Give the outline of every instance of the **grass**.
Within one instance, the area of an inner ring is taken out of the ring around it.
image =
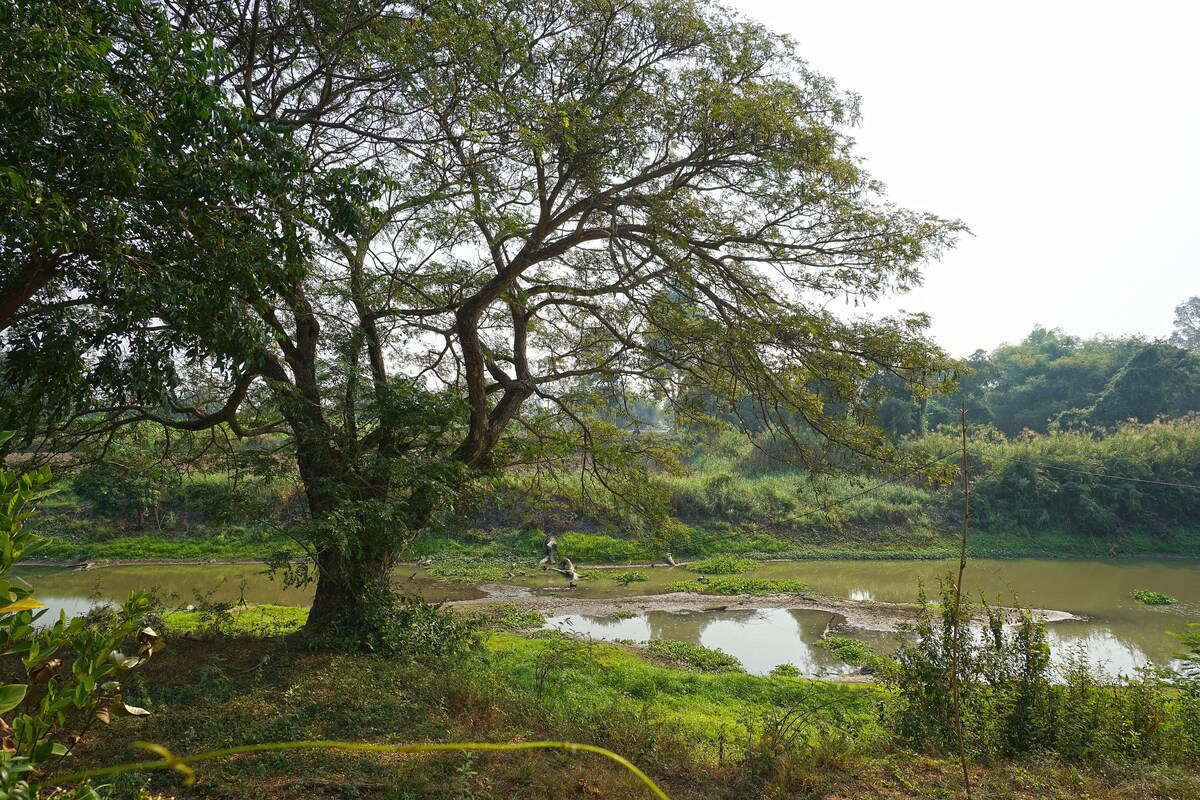
[[[676,800],[788,797],[899,800],[954,796],[960,788],[957,766],[952,760],[931,759],[899,748],[874,720],[880,690],[873,687],[684,670],[647,660],[635,649],[595,643],[570,669],[538,671],[558,645],[556,640],[503,632],[488,634],[483,654],[455,662],[426,662],[367,654],[318,652],[295,640],[240,627],[213,638],[190,639],[182,634],[187,617],[173,616],[168,624],[169,648],[148,664],[126,691],[129,700],[154,712],[146,720],[121,719],[84,737],[66,770],[128,760],[128,741],[154,741],[181,755],[248,743],[326,738],[381,743],[473,741],[581,741],[612,749],[639,765]],[[634,779],[615,765],[585,755],[545,752],[405,757],[346,752],[291,751],[210,762],[200,767],[197,786],[185,788],[178,773],[127,775],[116,780],[119,796],[135,796],[141,787],[175,798],[352,797],[380,800],[495,798],[637,798],[647,796]],[[1002,798],[1089,798],[1100,800],[1200,797],[1200,769],[1142,765],[1130,770],[1091,771],[1051,761],[978,764],[972,771],[979,797]],[[262,621],[295,622],[297,610],[262,608]]]
[[[480,614],[485,625],[493,629],[515,631],[519,630],[540,629],[546,625],[546,617],[538,611],[523,608],[513,603],[500,603],[484,607]]]
[[[273,638],[294,633],[303,627],[308,615],[308,609],[290,606],[263,605],[237,608],[217,607],[209,610],[169,612],[163,615],[164,631],[167,637],[207,637],[216,636],[242,638]]]
[[[91,534],[100,533],[99,538],[87,538],[90,534],[79,533],[79,525],[65,535],[55,530],[48,518],[41,526],[41,532],[50,536],[49,544],[37,553],[39,558],[61,560],[102,560],[127,561],[169,559],[266,559],[282,551],[299,556],[303,553],[291,539],[269,530],[228,529],[224,530],[196,529],[186,532],[167,532],[123,533],[102,526],[91,530]]]

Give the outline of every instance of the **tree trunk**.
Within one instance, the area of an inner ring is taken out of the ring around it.
[[[354,635],[352,629],[369,636],[368,628],[381,620],[394,601],[391,576],[402,542],[401,536],[378,516],[378,505],[387,495],[386,484],[371,481],[351,468],[343,454],[327,440],[311,437],[297,436],[297,460],[309,507],[312,529],[309,539],[316,551],[317,587],[305,629],[310,633],[320,635]]]
[[[323,635],[349,633],[351,628],[364,629],[379,621],[394,601],[391,574],[396,555],[394,551],[378,549],[358,556],[348,556],[336,547],[328,547],[317,556],[318,578],[316,591],[306,625],[307,631]]]

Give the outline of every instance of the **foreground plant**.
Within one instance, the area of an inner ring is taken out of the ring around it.
[[[66,757],[77,742],[97,724],[107,724],[114,715],[148,716],[149,712],[124,701],[121,677],[144,664],[162,644],[158,634],[143,622],[154,601],[149,592],[134,592],[117,610],[99,614],[99,618],[67,617],[63,611],[53,623],[41,624],[45,605],[34,598],[32,590],[4,578],[16,562],[38,551],[47,541],[30,530],[35,501],[47,493],[44,487],[51,477],[48,467],[18,475],[12,471],[0,471],[0,604],[0,664],[6,684],[0,687],[0,730],[4,735],[0,763],[0,796],[13,796],[20,786],[34,784]],[[11,433],[0,433],[0,445],[11,437]]]

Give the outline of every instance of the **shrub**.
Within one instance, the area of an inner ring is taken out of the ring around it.
[[[147,716],[150,711],[125,703],[121,681],[126,673],[144,664],[161,645],[158,634],[143,623],[154,601],[148,592],[135,592],[115,611],[68,619],[63,615],[46,627],[36,627],[45,610],[24,582],[12,583],[2,578],[18,561],[44,547],[46,540],[32,532],[33,504],[45,494],[41,487],[50,479],[49,469],[44,468],[21,475],[0,469],[0,652],[18,657],[9,667],[20,676],[0,688],[0,712],[6,734],[0,758],[0,797],[36,796],[40,765],[68,754],[68,742],[76,741],[97,722],[104,724],[117,715]],[[0,433],[0,445],[12,435]]]
[[[965,599],[957,637],[953,633],[953,585],[946,580],[936,614],[921,591],[916,622],[909,626],[910,637],[898,648],[895,667],[883,676],[892,691],[885,715],[886,723],[913,748],[949,754],[955,749],[954,718],[951,689],[952,647],[957,641],[962,723],[966,747],[973,756],[986,759],[1020,757],[1051,752],[1070,762],[1104,766],[1134,762],[1167,761],[1191,764],[1200,754],[1200,738],[1194,731],[1200,719],[1200,692],[1170,684],[1169,677],[1153,669],[1113,681],[1095,672],[1081,652],[1069,659],[1056,683],[1050,667],[1050,653],[1044,624],[1036,621],[1029,612],[1021,612],[1013,626],[1009,613],[983,605],[981,614]],[[971,634],[971,622],[982,624],[982,634]]]
[[[72,486],[76,495],[90,504],[93,512],[98,515],[110,519],[134,519],[140,528],[146,515],[158,510],[169,483],[161,468],[130,468],[108,463],[101,463],[84,467],[75,477]]]
[[[801,672],[799,668],[791,664],[780,664],[773,668],[769,673],[771,677],[776,677],[797,678],[801,676]]]
[[[544,627],[546,623],[545,615],[535,610],[527,609],[512,603],[502,603],[487,608],[483,613],[484,622],[491,627],[504,630],[519,630],[538,629]]]
[[[849,665],[861,667],[866,671],[874,673],[882,673],[888,669],[893,660],[878,654],[864,641],[850,637],[829,636],[816,642],[816,646],[820,647],[826,650],[832,655]]]

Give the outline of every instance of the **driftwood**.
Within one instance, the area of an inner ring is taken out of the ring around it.
[[[669,566],[674,567],[678,565],[675,561],[671,552],[667,551],[665,555],[666,557],[666,561]]]
[[[560,562],[561,566],[548,568],[565,576],[569,581],[569,586],[573,589],[577,588],[577,583],[579,576],[570,559],[564,557]]]

